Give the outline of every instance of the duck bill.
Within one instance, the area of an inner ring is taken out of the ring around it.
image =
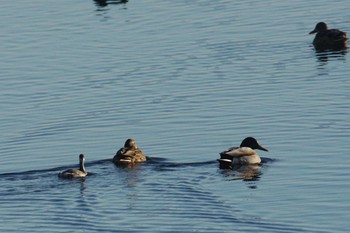
[[[260,145],[257,146],[259,147],[255,148],[261,150],[268,152],[268,149],[265,148]]]
[[[310,32],[309,33],[309,34],[313,34],[317,32],[318,31],[314,30]]]

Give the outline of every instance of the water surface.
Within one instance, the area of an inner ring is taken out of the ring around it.
[[[177,232],[343,232],[350,227],[348,220],[350,198],[348,153],[350,149],[349,132],[350,68],[347,51],[316,53],[311,44],[313,37],[308,35],[318,21],[325,21],[332,27],[350,32],[350,22],[344,1],[297,1],[285,3],[250,1],[242,3],[227,1],[127,1],[34,1],[4,2],[0,11],[1,36],[0,125],[2,135],[0,143],[0,232],[67,232],[73,230],[79,232]],[[220,170],[216,161],[220,151],[239,144],[247,136],[255,136],[270,152],[259,152],[266,162],[256,169]],[[116,167],[110,160],[129,137],[136,139],[139,146],[152,161],[133,168]],[[85,180],[61,180],[56,175],[63,170],[77,166],[79,153],[85,153],[89,175]]]

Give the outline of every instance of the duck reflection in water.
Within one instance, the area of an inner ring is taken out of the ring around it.
[[[116,154],[113,158],[113,163],[120,165],[132,166],[138,163],[143,162],[147,160],[146,156],[143,153],[138,147],[135,140],[131,139],[127,139],[123,147],[118,150]]]
[[[105,7],[109,5],[116,4],[114,5],[121,4],[125,4],[129,1],[127,0],[94,0],[95,4],[100,7]]]
[[[329,62],[327,61],[338,60],[344,60],[346,59],[345,55],[347,54],[347,50],[342,50],[338,51],[316,51],[316,55],[317,61],[318,61],[320,66],[323,66],[327,64]]]
[[[224,164],[220,164],[219,167],[220,168],[219,173],[228,181],[233,181],[240,180],[246,182],[247,182],[249,188],[254,189],[258,187],[257,183],[262,177],[265,170],[269,167],[269,163],[272,163],[276,161],[275,159],[265,158],[261,158],[262,162],[259,164],[246,164],[242,165]]]
[[[230,180],[235,180],[252,181],[256,181],[260,180],[261,176],[262,176],[261,165],[244,165],[224,166],[220,165],[220,172],[222,175]]]

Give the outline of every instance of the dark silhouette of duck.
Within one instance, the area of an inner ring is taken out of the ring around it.
[[[87,172],[84,165],[85,159],[84,155],[82,154],[80,154],[79,157],[79,169],[70,169],[58,174],[59,177],[62,178],[70,179],[71,178],[78,178],[87,176]]]
[[[127,0],[94,0],[95,4],[100,7],[105,7],[109,5],[116,4],[114,5],[121,4],[125,4],[129,1]]]
[[[347,41],[348,39],[346,33],[337,29],[328,29],[327,24],[323,22],[319,22],[315,27],[314,30],[308,34],[312,34],[316,33],[316,35],[313,41],[313,44],[316,50],[320,51],[331,50],[342,50],[347,48]]]
[[[143,153],[138,147],[135,140],[131,139],[127,139],[123,147],[119,149],[113,159],[113,163],[118,164],[133,164],[145,161],[147,160],[146,156]]]
[[[231,165],[229,164],[236,165],[251,165],[260,164],[261,160],[260,156],[253,150],[257,149],[265,151],[269,151],[267,149],[261,146],[255,138],[251,137],[246,137],[242,142],[239,147],[234,147],[230,148],[227,150],[220,153],[220,159],[218,159],[221,165]]]

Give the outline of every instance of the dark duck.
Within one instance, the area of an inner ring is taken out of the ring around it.
[[[312,34],[316,33],[316,35],[313,41],[314,46],[317,51],[336,50],[343,50],[347,48],[347,41],[348,39],[346,33],[337,29],[328,29],[327,24],[323,22],[319,22],[315,27],[314,30],[308,34]]]

